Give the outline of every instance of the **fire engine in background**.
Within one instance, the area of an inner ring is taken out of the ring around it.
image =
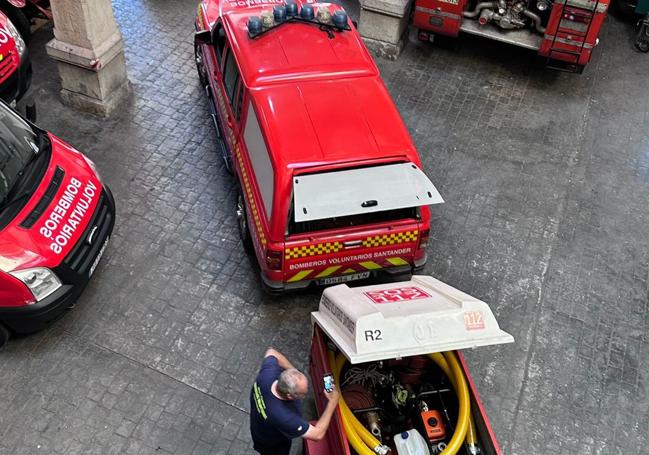
[[[457,37],[460,31],[493,39],[537,51],[539,55],[546,58],[549,67],[575,72],[581,72],[590,59],[592,52],[598,41],[598,36],[607,12],[609,0],[495,0],[491,1],[477,0],[415,0],[414,24],[419,30],[419,39],[424,40],[431,40],[435,34]]]
[[[4,344],[12,333],[28,333],[44,327],[72,306],[95,270],[106,248],[115,220],[115,208],[111,193],[101,182],[93,162],[61,140],[26,121],[0,100],[0,347]]]
[[[278,291],[364,279],[381,274],[405,275],[425,264],[430,218],[428,205],[444,202],[435,187],[421,170],[419,156],[370,55],[341,7],[326,3],[294,3],[203,0],[199,5],[196,20],[196,62],[200,80],[207,93],[226,164],[236,175],[240,188],[237,201],[237,214],[242,241],[256,256],[266,288]]]
[[[9,103],[13,103],[20,99],[24,93],[28,90],[31,80],[32,73],[31,64],[25,42],[11,21],[4,15],[0,12],[0,98]]]

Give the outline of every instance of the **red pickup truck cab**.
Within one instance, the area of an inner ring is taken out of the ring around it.
[[[429,205],[444,201],[422,170],[418,153],[368,51],[341,7],[327,3],[298,3],[203,0],[199,5],[196,20],[195,51],[199,78],[208,95],[226,166],[235,174],[239,187],[236,209],[242,241],[255,254],[264,284],[272,291],[282,291],[388,275],[408,275],[425,264],[430,218]]]
[[[26,45],[23,39],[14,25],[4,14],[0,12],[0,98],[11,104],[20,99],[30,86],[32,73],[31,64],[28,54]]]
[[[103,185],[92,161],[66,143],[25,120],[0,100],[0,347],[4,344],[12,333],[29,333],[44,327],[72,306],[94,272],[106,247],[115,222],[115,205],[109,189]]]

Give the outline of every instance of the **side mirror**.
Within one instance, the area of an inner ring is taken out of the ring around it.
[[[37,109],[35,103],[30,103],[26,105],[25,110],[25,116],[30,122],[35,123],[36,123],[37,119]]]
[[[358,22],[354,20],[352,20],[352,23],[355,29],[356,28],[357,30],[358,26]]]
[[[212,34],[210,30],[203,30],[205,31],[196,32],[194,36],[194,39],[195,43],[200,44],[212,44]]]

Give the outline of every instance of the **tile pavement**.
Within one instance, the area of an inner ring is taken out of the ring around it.
[[[472,372],[505,454],[643,454],[649,445],[649,360],[649,234],[648,223],[649,151],[647,78],[649,59],[632,51],[626,24],[608,19],[592,63],[581,76],[545,71],[529,52],[466,36],[449,47],[410,43],[398,62],[377,62],[421,154],[426,170],[447,201],[435,211],[427,272],[490,303],[502,326],[516,337],[516,344],[467,352]],[[247,392],[264,347],[273,344],[305,368],[309,341],[309,312],[317,307],[317,292],[272,299],[260,292],[256,268],[239,245],[234,214],[234,184],[215,152],[215,139],[192,63],[192,0],[115,0],[114,9],[124,37],[132,95],[120,113],[107,121],[80,115],[60,104],[55,67],[42,50],[52,30],[38,32],[31,47],[36,72],[32,92],[39,105],[40,124],[89,154],[116,195],[119,218],[111,244],[93,280],[73,310],[47,331],[13,341],[0,355],[0,453],[251,454],[247,423]]]

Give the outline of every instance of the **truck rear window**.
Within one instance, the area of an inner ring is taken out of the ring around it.
[[[353,215],[300,222],[294,222],[293,209],[289,215],[288,231],[289,235],[296,234],[301,234],[333,229],[345,228],[397,221],[406,220],[419,220],[419,207],[410,207],[398,209]]]

